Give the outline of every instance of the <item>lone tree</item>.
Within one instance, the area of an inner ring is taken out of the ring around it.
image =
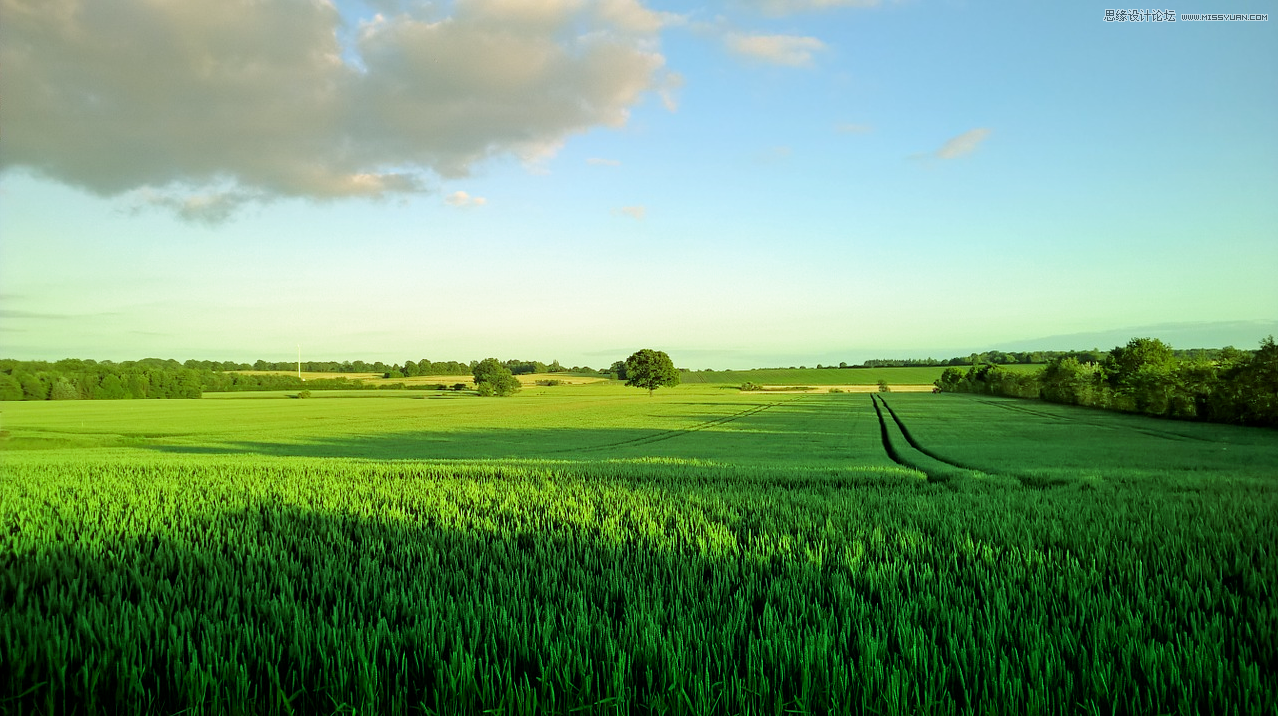
[[[495,358],[488,358],[478,363],[473,369],[472,373],[480,396],[508,396],[520,390],[520,384],[507,367]]]
[[[646,388],[651,396],[657,387],[678,385],[680,381],[679,373],[669,356],[665,352],[648,349],[642,349],[631,355],[624,363],[626,382],[627,386]]]

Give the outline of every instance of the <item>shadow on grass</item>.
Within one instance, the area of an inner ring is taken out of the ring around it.
[[[778,581],[818,601],[833,589],[833,572],[781,573],[769,562],[741,562],[643,541],[616,542],[595,524],[556,520],[535,524],[495,499],[455,494],[444,500],[407,499],[380,508],[388,517],[309,509],[266,498],[224,513],[208,507],[131,535],[69,524],[81,538],[0,560],[17,582],[0,584],[10,615],[0,620],[9,647],[0,677],[1,704],[15,713],[144,713],[217,712],[232,703],[250,713],[296,712],[479,713],[513,703],[542,703],[549,712],[592,711],[602,700],[662,712],[684,697],[674,689],[686,676],[672,646],[696,651],[698,663],[714,663],[717,680],[745,677],[750,643],[782,638],[785,629],[772,622],[795,608],[771,595]],[[812,693],[797,666],[777,660],[765,666],[758,704],[830,695]],[[502,524],[449,514],[450,500],[469,500],[475,515],[500,515]],[[864,608],[840,607],[840,621],[851,624]],[[698,707],[712,707],[714,694],[698,694]],[[655,638],[646,628],[658,619],[664,625]],[[666,498],[686,502],[691,494],[675,491]],[[714,638],[697,640],[710,623]]]
[[[155,441],[142,446],[160,452],[203,455],[253,454],[286,457],[329,457],[424,460],[441,459],[512,459],[593,460],[642,457],[692,458],[741,464],[765,464],[775,467],[847,466],[854,464],[875,467],[890,464],[877,449],[851,448],[851,442],[842,436],[861,428],[850,421],[848,412],[812,405],[752,402],[741,405],[737,413],[691,412],[671,417],[687,422],[677,429],[594,427],[486,428],[449,431],[435,430],[354,433],[320,436],[300,436],[295,439],[220,441],[202,445]],[[707,403],[722,410],[722,404]]]
[[[594,459],[654,454],[712,459],[717,456],[772,455],[785,452],[788,436],[755,433],[736,435],[693,429],[680,430],[565,428],[513,429],[493,428],[481,430],[451,431],[419,431],[316,437],[297,442],[281,441],[231,441],[214,445],[151,444],[144,447],[161,452],[206,455],[253,454],[289,457],[333,457],[387,459],[481,459],[526,458],[571,459],[578,457]],[[803,460],[802,454],[791,459]]]
[[[690,459],[743,466],[765,466],[771,469],[874,469],[892,464],[878,451],[853,451],[843,440],[821,440],[791,432],[773,433],[756,431],[700,430],[669,431],[610,429],[556,429],[525,430],[499,429],[447,432],[424,431],[306,438],[302,441],[236,441],[210,445],[146,444],[137,446],[163,453],[198,455],[260,455],[282,457],[349,458],[384,460],[458,460],[533,459],[579,461],[642,458]]]

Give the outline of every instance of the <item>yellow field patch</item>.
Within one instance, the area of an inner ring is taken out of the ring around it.
[[[792,385],[763,385],[765,392],[810,394],[821,393],[827,393],[837,390],[847,393],[873,393],[879,390],[877,385],[852,384],[848,385],[827,385],[811,386],[804,391]],[[932,393],[935,387],[931,384],[889,384],[890,392],[911,393]]]
[[[458,382],[473,386],[473,379],[471,375],[436,375],[395,378],[383,378],[383,373],[366,372],[356,373],[317,372],[301,371],[302,380],[333,379],[344,378],[350,381],[358,380],[370,385],[401,384],[406,386],[443,384],[450,387]],[[522,385],[535,385],[537,380],[558,380],[565,385],[581,385],[606,381],[600,377],[568,375],[561,373],[537,373],[535,374],[523,374],[516,376]],[[297,371],[268,371],[247,370],[235,372],[247,375],[281,375],[298,376]]]

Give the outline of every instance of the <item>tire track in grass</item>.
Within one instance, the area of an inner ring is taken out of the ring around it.
[[[1069,484],[1066,480],[1048,479],[1027,475],[995,472],[945,457],[925,447],[916,440],[904,423],[882,396],[874,395],[887,411],[903,437],[913,449],[939,463],[945,468],[951,468],[958,471],[963,476],[992,478],[996,480],[1009,481],[1014,480],[1023,487],[1040,488]],[[947,470],[934,470],[930,472],[922,469],[918,466],[902,462],[901,464],[926,473],[930,482],[947,482],[956,476]],[[886,446],[888,435],[887,423],[880,411],[880,418]]]
[[[994,474],[980,468],[944,457],[921,445],[913,436],[903,422],[882,396],[875,396],[881,401],[909,445],[923,454],[935,460],[960,469],[990,474]]]
[[[938,460],[939,465],[929,468],[906,456],[894,443],[891,436],[891,430],[880,406],[881,399],[876,399],[872,394],[871,399],[878,417],[882,442],[886,453],[892,461],[908,469],[922,473],[929,483],[947,483],[956,477],[961,477],[950,471],[951,465]],[[882,402],[884,408],[887,402]]]
[[[875,410],[880,426],[881,442],[888,457],[894,462],[906,468],[916,470],[926,475],[928,480],[932,482],[932,476],[924,470],[902,458],[895,448],[890,437],[888,427],[875,395],[871,395],[871,400]]]
[[[663,431],[653,434],[616,442],[579,448],[569,448],[551,451],[548,453],[579,452],[588,452],[620,447],[642,446],[671,439],[717,426],[755,415],[778,405],[793,402],[802,398],[795,398],[785,401],[753,406],[738,412],[698,423],[686,428],[681,428]]]
[[[1072,417],[1054,414],[1025,407],[992,400],[978,400],[982,403],[1005,409],[1066,422],[1079,423],[1085,425],[1102,429],[1119,430],[1124,429],[1160,438],[1172,440],[1190,440],[1211,443],[1220,442],[1216,440],[1167,431],[1163,431],[1126,425],[1108,425]]]

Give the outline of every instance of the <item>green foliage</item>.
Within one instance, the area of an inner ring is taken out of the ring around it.
[[[18,374],[23,391],[23,400],[45,400],[49,398],[50,384],[43,376],[29,373]]]
[[[986,397],[888,395],[904,429],[889,417],[884,431],[906,460],[973,464],[942,481],[887,462],[869,396],[740,395],[712,388],[674,391],[655,400],[604,385],[607,401],[544,397],[427,403],[377,396],[311,402],[222,398],[176,404],[6,405],[18,440],[25,429],[173,431],[162,446],[6,452],[0,490],[0,641],[5,647],[0,690],[9,713],[692,713],[713,716],[748,713],[1273,713],[1278,707],[1278,628],[1270,596],[1278,578],[1278,491],[1272,471],[1278,448],[1269,432],[1226,426],[1160,422],[1137,416]],[[402,450],[429,448],[450,437],[466,449],[488,439],[494,455],[547,454],[547,460],[406,460]],[[305,458],[350,439],[349,421],[305,420],[342,411],[385,438],[378,453],[348,445],[350,460]],[[779,451],[729,463],[765,443]],[[220,453],[273,446],[271,456]],[[185,443],[221,434],[221,444]]]
[[[557,386],[565,384],[563,380],[557,379],[539,379],[535,381],[536,385],[541,386]]]
[[[20,401],[24,399],[24,394],[22,386],[18,379],[9,374],[4,373],[0,373],[0,401]]]
[[[78,389],[70,381],[63,377],[59,377],[50,389],[49,400],[75,400],[81,397]]]
[[[766,390],[764,386],[757,383],[747,381],[747,382],[741,384],[739,388],[742,391],[761,391]]]
[[[612,374],[616,380],[621,380],[623,381],[627,379],[626,366],[626,361],[615,361],[610,367],[607,372]]]
[[[297,394],[297,398],[304,399],[311,398],[312,394],[310,390],[302,390]]]
[[[122,399],[129,397],[118,375],[114,374],[107,374],[94,389],[93,394],[93,399],[106,400]]]
[[[1138,338],[1112,350],[1102,362],[1082,362],[1071,356],[1056,358],[1036,374],[1013,374],[998,366],[974,366],[965,373],[949,367],[935,383],[942,391],[979,393],[1027,398],[1041,397],[1045,401],[1139,413],[1160,417],[1256,425],[1278,425],[1278,350],[1269,336],[1254,353],[1229,348],[1217,352],[1218,361],[1191,354],[1177,359],[1175,351],[1156,339]]]
[[[494,358],[488,358],[478,363],[472,371],[473,377],[480,396],[507,396],[512,395],[520,389],[520,384],[506,365]]]
[[[882,393],[886,393],[890,392],[890,387],[886,379],[880,379],[877,383],[877,388],[878,392]]]
[[[627,386],[643,388],[648,390],[650,396],[658,387],[673,387],[680,383],[680,374],[666,352],[649,349],[641,349],[625,360],[625,381]]]

